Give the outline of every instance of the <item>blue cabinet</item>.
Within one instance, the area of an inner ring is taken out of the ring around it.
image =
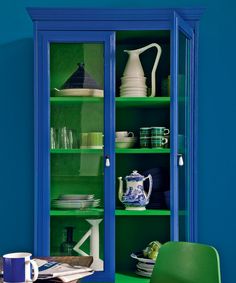
[[[130,252],[141,250],[152,240],[163,242],[171,240],[196,241],[197,229],[196,215],[197,185],[196,179],[197,165],[197,149],[196,145],[197,127],[197,57],[198,23],[202,11],[198,9],[154,9],[150,10],[126,9],[64,9],[31,8],[27,9],[34,23],[34,36],[35,86],[34,90],[35,106],[35,241],[35,256],[60,255],[93,255],[95,274],[86,280],[98,282],[114,282],[116,272],[130,275],[118,275],[117,280],[125,282],[134,272]],[[117,180],[119,176],[125,177],[136,170],[145,175],[151,174],[153,179],[152,190],[147,207],[140,210],[127,208],[122,202],[122,193]],[[162,51],[156,70],[151,77],[156,51],[152,48],[139,56],[145,75],[136,81],[133,77],[122,79],[128,57],[124,50],[136,50],[153,43],[158,44]],[[149,136],[141,138],[145,130],[140,128],[148,128]],[[165,127],[168,131],[157,134],[161,127]],[[152,94],[153,84],[156,90]],[[130,79],[134,84],[130,87]]]

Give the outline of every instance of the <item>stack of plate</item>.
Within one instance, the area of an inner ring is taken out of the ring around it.
[[[147,87],[145,81],[146,83],[146,77],[141,76],[133,77],[128,76],[124,76],[120,78],[122,83],[120,87],[120,96],[123,97],[146,97],[147,95]]]
[[[136,264],[137,270],[134,272],[138,275],[146,277],[151,277],[152,273],[155,263],[155,261],[144,257],[142,252],[138,253],[133,253],[132,252],[131,257],[137,260],[138,261],[137,266]]]
[[[82,194],[63,194],[65,195],[60,195],[58,199],[52,200],[52,208],[57,209],[85,209],[97,207],[100,205],[100,199],[94,199],[94,195]]]

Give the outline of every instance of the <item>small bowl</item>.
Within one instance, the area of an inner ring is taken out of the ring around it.
[[[125,142],[121,141],[123,142],[118,141],[120,142],[116,142],[116,148],[132,148],[134,146],[135,142],[135,139],[134,141]]]
[[[121,138],[116,138],[115,141],[118,142],[136,142],[137,138],[133,137],[123,137]]]

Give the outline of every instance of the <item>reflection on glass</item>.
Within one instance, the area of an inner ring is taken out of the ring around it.
[[[59,103],[51,101],[50,114],[51,166],[51,255],[91,255],[95,258],[93,267],[97,270],[103,270],[103,249],[104,181],[103,154],[104,146],[104,67],[103,44],[81,43],[66,44],[52,43],[50,49],[50,71],[51,97],[57,96]],[[82,237],[84,240],[83,247],[78,244],[83,242]]]
[[[178,109],[179,113],[178,130],[179,128],[178,137],[178,153],[182,154],[183,160],[183,166],[179,166],[179,239],[182,241],[187,241],[189,238],[188,232],[189,230],[189,179],[188,168],[189,170],[188,162],[189,158],[188,153],[188,146],[187,142],[189,133],[189,91],[188,87],[189,79],[189,55],[188,40],[182,32],[179,32],[179,61],[178,84]]]
[[[76,253],[73,249],[77,242],[73,241],[73,233],[74,227],[66,227],[66,237],[65,241],[61,244],[60,249],[62,254],[66,256],[72,256],[76,255]]]

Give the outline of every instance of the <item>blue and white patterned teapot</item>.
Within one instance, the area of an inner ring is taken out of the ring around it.
[[[146,177],[143,176],[136,171],[133,171],[130,175],[125,177],[126,183],[127,188],[125,193],[124,194],[123,187],[123,182],[122,177],[118,177],[119,181],[119,189],[118,196],[120,201],[125,205],[127,211],[128,210],[146,210],[145,206],[149,203],[149,199],[152,191],[152,177],[150,174]],[[147,194],[144,189],[144,184],[143,184],[146,179],[149,179],[149,190]]]

